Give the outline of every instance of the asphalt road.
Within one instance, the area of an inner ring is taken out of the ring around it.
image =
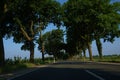
[[[112,64],[105,64],[101,63],[87,62],[65,61],[64,62],[60,62],[50,65],[46,66],[48,67],[43,67],[36,70],[30,73],[28,73],[24,75],[17,77],[13,79],[10,80],[120,80],[120,65]]]

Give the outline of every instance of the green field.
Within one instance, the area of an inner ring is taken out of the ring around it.
[[[103,59],[99,59],[99,56],[93,56],[94,60],[94,61],[103,62],[109,62],[120,63],[120,55],[105,55],[104,54]]]

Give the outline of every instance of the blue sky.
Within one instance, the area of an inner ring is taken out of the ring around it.
[[[68,0],[55,0],[61,3],[62,4]]]
[[[17,44],[13,43],[13,41],[11,37],[10,39],[6,40],[5,38],[4,40],[5,54],[6,59],[7,58],[13,58],[15,56],[21,56],[22,58],[26,57],[29,58],[29,51],[22,51],[21,49],[21,45],[23,44]],[[116,38],[114,43],[113,44],[109,42],[102,43],[103,45],[102,44],[103,48],[103,54],[106,55],[115,54],[119,54],[120,56],[120,38]],[[97,55],[98,54],[95,42],[94,40],[92,46],[93,55]],[[37,50],[37,46],[36,44],[35,53],[35,58],[37,58],[41,57],[41,55],[40,51]],[[49,31],[56,28],[53,24],[51,24],[46,28],[45,32],[48,31]],[[66,1],[68,0],[58,0],[56,1],[60,1],[62,4]],[[111,0],[114,1],[119,1],[120,3],[120,0]],[[103,42],[102,39],[101,41]],[[88,56],[88,51],[87,54]]]
[[[120,2],[120,0],[111,0],[111,2]]]

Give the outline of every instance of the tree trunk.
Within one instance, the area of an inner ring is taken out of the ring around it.
[[[86,59],[86,51],[87,50],[83,49],[83,60],[85,63]]]
[[[83,56],[86,60],[86,50],[84,48],[83,52]]]
[[[42,29],[40,29],[40,41],[42,45],[41,44],[42,49],[41,47],[42,57],[42,61],[44,62],[45,61],[44,56],[44,42],[42,38],[43,34],[42,36]],[[42,27],[41,26],[41,28],[42,28]]]
[[[42,50],[41,48],[42,56],[42,61],[44,62],[45,61],[44,58],[44,44],[42,42]]]
[[[34,63],[34,45],[33,41],[30,41],[30,62],[33,63]]]
[[[76,52],[77,50],[76,54],[80,56],[80,59],[82,59],[82,51],[79,47],[79,42],[78,45],[76,47]]]
[[[3,66],[5,63],[5,59],[4,48],[3,39],[0,35],[0,66]]]
[[[42,61],[44,62],[45,61],[44,56],[44,52],[42,52]]]
[[[78,53],[80,57],[81,60],[82,58],[82,50],[78,50]]]
[[[103,58],[102,51],[102,44],[99,38],[97,38],[96,41],[97,49],[99,54],[99,58],[102,59]]]
[[[87,41],[88,49],[89,53],[90,61],[93,61],[92,53],[91,44],[88,42]]]

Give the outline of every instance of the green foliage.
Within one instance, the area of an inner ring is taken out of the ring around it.
[[[23,60],[22,58],[18,56],[19,57],[14,57],[14,59],[6,59],[5,63],[6,61],[6,64],[10,65],[19,64],[25,63],[29,63],[29,60],[25,57]]]
[[[64,34],[62,30],[58,29],[57,30],[53,30],[49,32],[47,32],[42,36],[42,40],[44,44],[45,48],[45,52],[49,54],[52,54],[57,57],[58,54],[62,48],[63,40],[63,36]],[[42,45],[40,41],[41,41],[41,37],[38,41],[39,45],[39,50],[41,50],[41,45]]]
[[[7,5],[11,4],[11,2],[4,0],[2,0],[0,4],[0,36],[8,38],[11,36],[11,33],[13,29],[13,25],[12,27],[10,23],[14,22],[13,21],[12,18],[12,14],[9,9],[9,6]]]
[[[9,9],[8,5],[12,3],[11,2],[4,0],[2,0],[0,3],[0,63],[1,61],[0,66],[4,65],[5,60],[4,47],[3,43],[4,44],[3,42],[3,38],[5,37],[6,39],[10,38],[12,34],[13,26],[11,25],[13,21],[12,16],[12,14],[10,10]]]
[[[64,4],[63,9],[64,9],[63,14],[63,20],[65,27],[66,25],[67,31],[67,41],[69,46],[67,47],[70,48],[69,51],[70,49],[69,53],[73,53],[73,54],[70,55],[74,55],[74,53],[76,53],[78,54],[80,51],[82,47],[83,49],[82,45],[84,44],[85,45],[84,47],[85,49],[85,46],[89,46],[87,44],[91,43],[91,42],[93,39],[93,35],[90,34],[93,34],[93,29],[91,27],[91,23],[92,25],[91,20],[92,22],[91,18],[92,14],[90,14],[90,8],[92,7],[91,2],[91,1],[86,0],[82,1],[84,0],[78,0],[72,1],[74,0],[70,0]],[[69,47],[70,46],[72,47]]]
[[[120,4],[119,2],[113,3],[111,5],[110,0],[77,0],[68,0],[63,6],[63,14],[62,14],[64,25],[66,26],[67,32],[67,41],[70,49],[69,53],[75,53],[81,50],[82,49],[86,49],[88,47],[88,43],[89,45],[91,44],[93,40],[100,39],[102,38],[103,39],[106,41],[108,41],[113,42],[115,37],[119,37],[119,30],[120,16],[119,14],[120,10]]]
[[[42,28],[42,31],[49,23],[53,23],[58,26],[60,26],[61,22],[60,15],[60,8],[61,8],[59,3],[53,0],[11,0],[7,2],[9,2],[12,4],[9,4],[9,11],[10,11],[12,15],[8,15],[12,18],[12,22],[11,22],[8,24],[13,26],[12,34],[14,43],[15,42],[16,43],[23,43],[23,46],[20,48],[23,50],[29,50],[31,55],[30,58],[31,62],[33,62],[34,54],[35,41],[37,38],[39,34],[39,32]]]
[[[60,4],[57,2],[53,0],[33,0],[29,1],[25,0],[16,0],[11,2],[13,3],[9,5],[11,6],[9,6],[11,10],[14,14],[13,18],[15,21],[14,25],[15,27],[13,33],[14,38],[14,42],[19,43],[24,43],[24,44],[21,49],[24,50],[24,49],[26,50],[30,50],[30,49],[29,45],[31,44],[30,40],[32,41],[36,40],[36,35],[39,35],[39,32],[41,28],[44,29],[47,25],[48,23],[52,23],[60,25],[60,21],[59,17],[60,13]]]
[[[38,42],[39,44],[39,49],[41,49],[42,45],[41,46],[42,42],[44,42],[45,48],[47,53],[51,54],[51,53],[57,56],[61,56],[56,54],[60,53],[58,52],[63,48],[63,44],[66,49],[70,54],[68,55],[72,56],[78,54],[83,50],[86,50],[91,45],[93,40],[99,41],[99,45],[98,49],[102,45],[100,41],[101,37],[104,41],[108,41],[113,42],[115,37],[119,37],[120,35],[119,25],[120,21],[120,2],[110,3],[110,0],[69,0],[61,7],[60,3],[54,0],[12,0],[6,1],[8,0],[2,0],[0,4],[0,38],[6,37],[8,38],[12,36],[15,43],[23,43],[23,46],[20,48],[23,50],[29,50],[32,55],[32,57],[34,57],[34,53],[35,41],[38,37],[40,35],[40,31],[46,28],[46,26],[50,23],[52,23],[58,27],[58,28],[63,22],[65,27],[66,25],[67,39],[67,45],[66,45],[62,42],[63,38],[63,32],[59,30],[54,30],[45,34],[41,40],[40,38]],[[17,63],[20,61],[18,57],[15,61]]]

